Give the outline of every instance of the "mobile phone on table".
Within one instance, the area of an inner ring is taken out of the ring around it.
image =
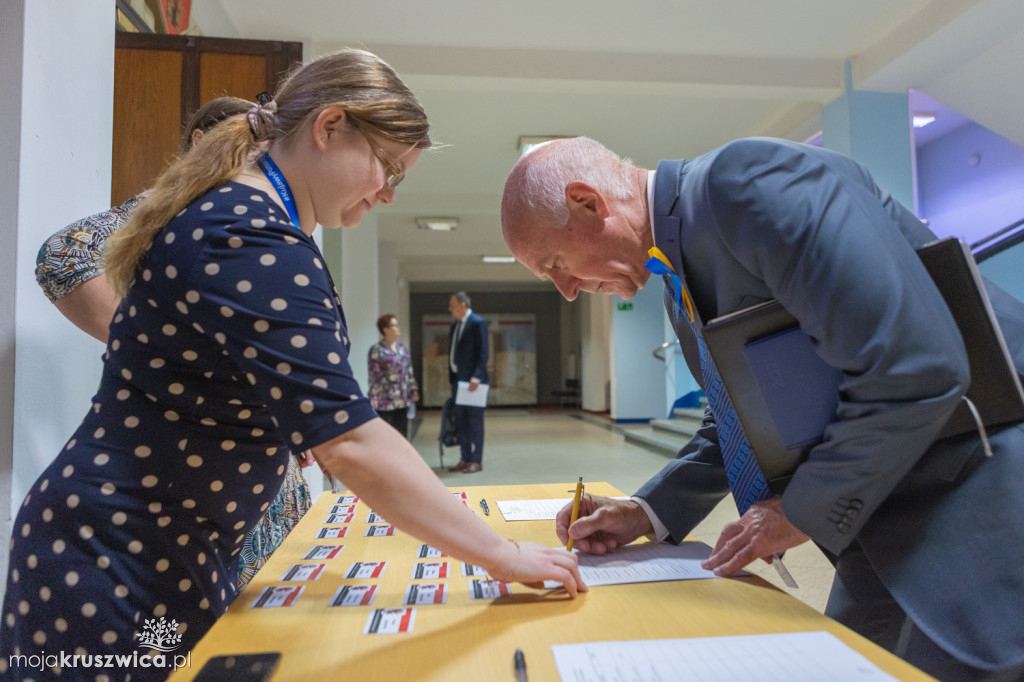
[[[280,652],[223,655],[210,658],[195,677],[193,682],[267,682],[271,677],[278,664],[281,656]]]

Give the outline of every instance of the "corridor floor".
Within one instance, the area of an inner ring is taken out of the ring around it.
[[[606,418],[559,411],[548,412],[509,408],[492,408],[485,412],[485,441],[482,471],[474,474],[449,473],[446,469],[459,461],[459,447],[444,448],[444,470],[440,465],[438,437],[440,429],[440,411],[425,411],[412,443],[447,486],[517,484],[563,481],[567,483],[567,498],[574,482],[581,475],[585,481],[605,481],[629,495],[667,464],[667,457],[626,442],[620,431],[630,426],[617,425]],[[820,611],[824,609],[833,575],[832,566],[811,542],[786,552],[785,563],[799,586],[796,590],[786,589],[774,568],[761,561],[754,562],[748,569]],[[737,513],[732,498],[728,496],[692,534],[713,547],[722,527],[737,519]],[[552,526],[551,545],[558,543]]]

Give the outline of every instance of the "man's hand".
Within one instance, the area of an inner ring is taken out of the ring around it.
[[[806,541],[810,538],[790,523],[783,514],[779,497],[771,499],[755,503],[739,520],[726,526],[723,530],[711,555],[702,563],[702,567],[721,576],[730,575],[740,570],[759,557],[771,563],[772,554],[781,553]]]
[[[570,535],[574,541],[574,547],[585,553],[596,554],[605,554],[631,542],[637,538],[653,531],[651,523],[644,510],[637,502],[630,500],[618,500],[584,494],[581,499],[578,519],[570,528],[569,523],[571,517],[572,503],[568,504],[559,511],[556,517],[556,533],[561,543],[566,544]]]
[[[476,378],[472,378],[469,383],[469,391],[476,391],[480,384],[480,379]]]

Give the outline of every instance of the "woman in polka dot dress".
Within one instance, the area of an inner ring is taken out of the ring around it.
[[[126,200],[122,205],[72,223],[48,238],[38,253],[35,275],[38,283],[49,300],[74,324],[100,341],[107,343],[109,325],[119,301],[106,277],[100,261],[102,252],[109,237],[123,226],[144,197],[144,193]],[[310,491],[300,471],[300,460],[305,464],[306,456],[302,454],[297,458],[289,458],[284,482],[277,496],[261,519],[249,532],[239,555],[238,590],[246,585],[311,506]],[[199,108],[182,131],[179,148],[181,154],[187,153],[214,126],[232,117],[243,117],[254,104],[235,97],[217,97]]]
[[[349,338],[340,300],[311,232],[318,223],[326,228],[353,227],[379,202],[392,203],[396,186],[430,143],[427,119],[415,97],[384,62],[365,51],[346,50],[309,63],[286,80],[273,101],[265,100],[243,121],[224,122],[203,143],[171,165],[109,246],[107,276],[122,299],[111,325],[101,385],[79,429],[30,490],[15,520],[0,636],[0,652],[17,655],[143,655],[150,648],[138,639],[156,625],[173,622],[175,653],[187,653],[234,599],[238,555],[247,531],[267,509],[281,485],[290,449],[311,449],[320,464],[401,529],[455,557],[486,568],[494,577],[539,586],[546,578],[563,582],[572,596],[584,589],[573,554],[540,544],[506,542],[449,493],[406,439],[376,416],[348,364]],[[82,670],[10,668],[4,655],[0,670],[16,678],[83,677]],[[131,679],[161,679],[171,671],[139,664]],[[123,678],[129,669],[101,670],[106,679]],[[267,153],[256,156],[257,143],[266,141]]]

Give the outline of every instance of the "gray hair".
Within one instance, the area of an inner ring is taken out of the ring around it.
[[[455,299],[461,303],[466,304],[467,308],[471,308],[471,300],[468,294],[463,291],[459,291],[452,295]]]
[[[561,227],[567,224],[570,214],[566,204],[565,189],[571,182],[584,182],[612,199],[627,200],[635,187],[631,186],[629,170],[633,167],[631,160],[622,158],[595,140],[584,136],[545,143],[523,155],[510,172],[506,181],[501,210],[503,226],[514,217],[516,221],[526,220],[547,226]]]

